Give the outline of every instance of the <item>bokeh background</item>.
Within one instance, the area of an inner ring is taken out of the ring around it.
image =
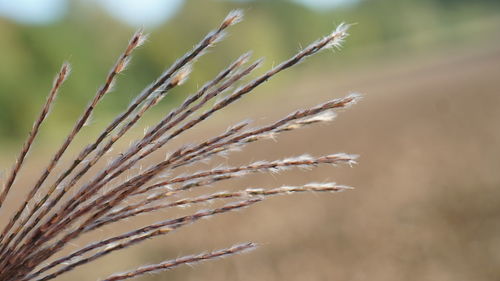
[[[260,124],[274,120],[295,109],[313,105],[354,91],[364,93],[364,101],[339,116],[331,125],[309,128],[281,136],[277,141],[252,145],[244,151],[216,161],[229,165],[264,159],[269,160],[307,153],[315,155],[343,152],[361,154],[360,164],[352,168],[321,167],[310,171],[296,171],[273,175],[256,175],[216,185],[214,189],[254,186],[270,187],[285,184],[301,184],[313,181],[334,181],[356,187],[355,191],[321,196],[310,194],[274,198],[244,211],[201,222],[168,236],[122,251],[67,274],[59,280],[96,280],[115,272],[174,257],[227,246],[237,242],[254,241],[262,245],[259,249],[248,254],[145,277],[141,280],[499,280],[500,267],[500,2],[495,0],[271,0],[267,1],[121,0],[30,0],[14,1],[0,0],[0,163],[5,170],[11,165],[50,87],[52,79],[64,60],[71,61],[73,71],[41,133],[9,205],[13,209],[28,186],[73,124],[136,28],[143,25],[150,34],[148,41],[136,54],[128,70],[120,78],[116,89],[98,108],[92,123],[76,141],[73,152],[91,138],[168,65],[190,48],[232,9],[241,7],[246,13],[245,21],[231,29],[228,37],[196,64],[191,80],[162,102],[130,136],[140,135],[146,125],[157,119],[241,53],[253,49],[254,56],[267,58],[262,71],[292,55],[310,42],[330,32],[341,22],[354,23],[350,36],[341,51],[327,51],[280,75],[244,99],[195,130],[181,141],[193,141],[222,130],[231,123],[249,118]],[[75,242],[75,248],[93,239],[106,237],[121,225]],[[157,215],[155,219],[173,215],[165,212]]]

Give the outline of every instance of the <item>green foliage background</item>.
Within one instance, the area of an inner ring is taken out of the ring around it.
[[[329,32],[340,22],[356,23],[353,34],[346,44],[342,56],[323,56],[314,59],[305,67],[317,70],[346,67],[376,59],[395,58],[429,52],[435,49],[466,45],[479,40],[489,40],[489,30],[499,29],[500,17],[498,1],[404,0],[365,0],[343,8],[319,11],[288,1],[219,1],[193,0],[185,2],[180,12],[161,27],[151,30],[150,39],[146,46],[137,52],[129,69],[120,79],[115,91],[98,110],[100,120],[110,118],[128,103],[132,97],[155,78],[160,72],[188,49],[221,20],[228,11],[235,8],[245,9],[247,16],[245,22],[232,29],[229,37],[195,66],[195,71],[189,83],[181,91],[165,101],[167,105],[158,111],[177,103],[182,96],[193,90],[222,67],[244,51],[255,50],[255,57],[263,56],[267,58],[267,66],[278,62],[297,51],[301,46]],[[73,72],[63,89],[51,118],[50,125],[44,128],[41,141],[47,143],[65,133],[102,81],[106,73],[134,30],[114,20],[94,4],[84,1],[70,1],[70,10],[65,18],[55,23],[41,26],[22,25],[0,18],[0,143],[6,145],[17,143],[24,137],[50,86],[54,75],[64,60],[71,61]],[[298,70],[283,79],[292,79],[304,70]],[[278,87],[282,82],[277,82],[269,87]]]

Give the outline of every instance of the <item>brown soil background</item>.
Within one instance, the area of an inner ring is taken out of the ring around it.
[[[282,135],[277,141],[251,145],[248,149],[222,161],[226,164],[244,163],[262,159],[270,160],[306,153],[313,155],[340,152],[360,154],[359,165],[352,167],[322,167],[309,171],[292,171],[275,175],[255,175],[214,186],[213,191],[243,187],[271,187],[283,184],[299,184],[314,181],[332,181],[356,187],[353,191],[336,194],[307,194],[273,198],[243,211],[224,215],[189,226],[171,235],[125,250],[68,274],[58,280],[92,280],[139,265],[226,246],[239,242],[254,241],[261,245],[259,249],[248,254],[178,269],[158,275],[147,276],[139,280],[382,280],[496,280],[500,274],[500,137],[500,49],[492,47],[436,54],[422,58],[409,58],[392,63],[375,61],[362,67],[313,75],[309,73],[270,97],[265,97],[265,88],[212,121],[210,126],[196,132],[194,136],[221,130],[234,121],[251,117],[258,123],[274,120],[294,109],[314,104],[355,91],[364,93],[363,101],[340,115],[333,123]],[[105,230],[76,242],[74,247],[81,246],[92,239],[108,237],[109,233]],[[173,215],[166,211],[152,219]],[[142,220],[129,221],[129,225],[140,224]]]

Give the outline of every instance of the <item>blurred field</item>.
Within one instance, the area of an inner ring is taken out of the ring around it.
[[[241,157],[270,159],[290,155],[292,151],[307,151],[315,155],[326,152],[344,151],[361,154],[360,165],[354,168],[323,168],[307,173],[294,172],[275,177],[257,177],[249,182],[256,185],[305,182],[318,179],[329,179],[358,187],[355,191],[329,196],[302,195],[276,199],[240,214],[232,214],[198,226],[178,236],[183,241],[165,239],[167,249],[175,248],[174,253],[189,252],[186,248],[204,249],[208,243],[214,247],[227,244],[229,232],[233,241],[257,240],[263,248],[246,256],[176,271],[164,278],[177,277],[181,280],[472,280],[496,280],[499,275],[500,254],[500,208],[498,204],[500,174],[498,121],[500,117],[499,101],[500,48],[431,58],[417,63],[412,60],[395,65],[379,65],[367,70],[353,70],[350,74],[317,76],[316,81],[301,81],[299,89],[286,91],[275,101],[285,103],[277,110],[285,112],[301,103],[311,104],[353,89],[366,93],[365,101],[344,113],[331,126],[312,129],[280,138],[278,144],[271,143],[257,147]],[[161,257],[162,250],[154,250]],[[165,280],[159,277],[149,280]]]
[[[229,245],[234,242],[255,241],[261,244],[260,249],[245,255],[176,270],[141,280],[434,280],[495,280],[500,274],[500,207],[498,203],[500,176],[498,121],[500,117],[499,102],[500,48],[478,48],[446,55],[437,53],[431,57],[376,64],[363,68],[305,77],[286,87],[277,95],[263,99],[265,89],[250,99],[242,102],[200,134],[219,128],[221,124],[253,115],[257,123],[275,119],[293,109],[316,103],[355,90],[365,93],[365,100],[343,114],[331,125],[307,129],[280,137],[277,142],[254,145],[226,163],[241,163],[263,158],[268,160],[305,152],[315,155],[336,152],[361,153],[360,164],[352,168],[322,167],[309,172],[290,172],[269,176],[258,175],[213,187],[227,190],[234,186],[268,186],[305,183],[316,180],[332,180],[357,187],[354,191],[325,196],[301,195],[273,199],[238,213],[225,215],[184,229],[171,235],[122,252],[75,271],[59,280],[94,280],[117,270],[125,270],[131,266]]]
[[[181,244],[174,238],[165,240],[167,250],[173,245],[175,253],[186,253],[188,248],[203,249],[208,243],[213,247],[224,245],[230,232],[233,241],[255,240],[263,244],[261,249],[246,256],[178,271],[164,277],[178,276],[180,280],[472,280],[495,280],[499,276],[500,252],[500,208],[497,203],[500,182],[498,148],[500,134],[497,121],[500,117],[499,101],[500,49],[436,57],[418,63],[410,60],[397,65],[381,65],[362,71],[354,70],[351,74],[318,76],[316,81],[302,81],[298,90],[283,93],[276,101],[285,103],[278,110],[284,112],[297,106],[298,100],[311,104],[353,89],[366,93],[366,100],[342,115],[332,126],[312,129],[280,138],[278,144],[266,144],[255,148],[241,157],[258,159],[262,157],[269,159],[290,155],[292,151],[307,151],[315,155],[326,152],[344,151],[361,154],[360,165],[354,168],[323,168],[307,173],[294,172],[275,177],[257,177],[249,182],[256,185],[305,182],[317,179],[329,179],[358,187],[355,191],[323,197],[307,195],[276,199],[240,214],[232,214],[180,234]],[[155,250],[161,257],[162,250]]]
[[[346,67],[300,65],[293,79],[277,77],[277,87],[264,86],[253,95],[235,105],[195,132],[176,142],[192,141],[225,129],[231,123],[249,118],[259,125],[278,118],[297,108],[301,108],[355,91],[365,94],[362,102],[342,113],[331,125],[315,127],[281,135],[276,141],[250,145],[248,150],[217,161],[230,165],[264,159],[271,160],[306,153],[317,155],[339,152],[360,154],[359,165],[352,167],[322,167],[309,171],[294,171],[270,175],[254,175],[214,186],[212,190],[225,190],[243,187],[271,187],[284,184],[301,184],[313,181],[332,181],[356,187],[354,191],[322,195],[307,194],[273,198],[243,211],[223,215],[182,229],[170,235],[124,250],[63,276],[59,280],[96,280],[114,272],[183,255],[224,247],[240,242],[255,241],[262,247],[248,254],[178,269],[136,280],[288,280],[371,280],[375,281],[418,280],[497,280],[500,275],[500,159],[500,132],[498,124],[500,117],[500,32],[482,36],[490,38],[452,48],[444,48],[372,58]],[[126,226],[110,227],[91,237],[85,236],[74,244],[75,249],[90,241],[146,222],[140,219],[131,221]],[[35,172],[22,179],[19,183],[31,182],[30,176],[38,175],[38,167],[46,162],[44,151],[35,154],[30,166]],[[14,152],[7,151],[0,160],[5,164]],[[343,52],[318,56],[341,58]],[[174,214],[165,212],[154,216],[153,220]],[[8,218],[1,217],[0,226]]]

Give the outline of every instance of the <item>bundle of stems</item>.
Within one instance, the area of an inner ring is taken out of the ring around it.
[[[239,150],[252,142],[273,138],[284,132],[315,124],[331,121],[336,115],[336,111],[346,108],[358,101],[359,95],[351,94],[343,98],[331,100],[307,109],[299,110],[265,126],[249,128],[249,122],[238,123],[221,133],[204,139],[197,143],[176,148],[162,160],[154,162],[144,159],[227,106],[235,102],[280,72],[327,48],[338,48],[347,35],[347,25],[341,24],[332,33],[313,43],[290,58],[249,82],[242,81],[262,64],[262,60],[250,61],[250,53],[243,54],[193,94],[188,96],[182,104],[171,111],[124,150],[112,157],[110,152],[117,141],[133,128],[146,112],[187,79],[196,60],[223,38],[227,29],[242,19],[241,11],[232,11],[217,28],[209,33],[192,49],[166,69],[153,83],[148,86],[91,142],[86,146],[68,163],[62,165],[61,158],[89,120],[98,104],[112,89],[117,78],[125,69],[133,53],[147,38],[141,29],[135,33],[93,98],[33,185],[24,200],[0,232],[0,280],[7,281],[49,280],[118,250],[137,244],[147,239],[164,235],[201,219],[245,208],[272,196],[303,192],[340,192],[351,188],[333,183],[312,183],[300,186],[286,186],[275,188],[247,188],[237,191],[210,192],[208,187],[217,182],[254,173],[272,173],[295,168],[310,168],[325,164],[335,165],[356,163],[356,156],[342,153],[314,157],[305,155],[274,161],[260,161],[237,167],[220,167],[174,176],[165,176],[180,168]],[[165,209],[205,204],[214,204],[218,202],[227,204],[203,210],[196,209],[184,216],[165,219],[121,234],[97,241],[68,254],[61,255],[67,246],[82,235],[111,224],[123,222],[128,219]],[[0,214],[7,217],[4,203],[7,199],[43,122],[46,118],[62,85],[70,73],[70,66],[65,62],[56,77],[47,99],[13,167],[4,180],[0,198]],[[243,252],[257,247],[254,243],[246,243],[214,251],[165,261],[159,264],[143,266],[129,272],[112,275],[104,280],[121,280],[170,269],[179,265],[189,264]],[[206,188],[202,196],[193,196],[189,191]],[[125,172],[135,170],[132,176],[124,177]],[[139,164],[147,167],[140,170],[135,169]],[[62,170],[53,176],[55,167]],[[50,174],[55,178],[53,182],[48,181]]]

